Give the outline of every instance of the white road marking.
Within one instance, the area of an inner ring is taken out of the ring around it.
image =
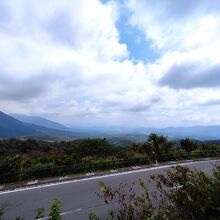
[[[181,188],[184,186],[182,185],[178,186],[171,187],[173,188],[171,189],[176,189]]]
[[[82,208],[80,208],[78,209],[66,212],[60,213],[60,216],[66,215],[72,213],[82,211]],[[37,219],[38,220],[45,220],[50,218],[48,217],[45,217]]]
[[[40,181],[37,180],[33,180],[35,181],[30,181],[26,184],[28,185],[31,185],[36,184]]]
[[[98,176],[84,178],[82,179],[77,179],[60,182],[56,182],[52,183],[44,184],[36,186],[29,187],[19,188],[12,190],[8,190],[0,192],[0,195],[18,192],[24,191],[37,189],[42,188],[53,187],[53,186],[69,184],[79,182],[88,181],[98,179],[107,178],[115,176],[120,176],[129,174],[133,173],[137,173],[141,172],[154,170],[168,168],[180,165],[187,165],[203,163],[219,162],[220,161],[218,158],[217,160],[203,161],[199,161],[183,163],[172,164],[159,166],[154,167],[146,168],[135,170],[127,171],[116,173],[107,174]]]
[[[132,169],[140,169],[142,167],[137,166],[133,166]]]
[[[117,169],[113,170],[110,170],[111,173],[119,172],[116,170]]]
[[[90,172],[85,175],[87,176],[94,176],[96,174],[94,172]]]
[[[58,180],[63,180],[68,179],[68,176],[63,176],[58,178],[60,179]]]

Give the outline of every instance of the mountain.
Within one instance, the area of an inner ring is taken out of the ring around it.
[[[205,126],[201,126],[181,127],[173,127],[159,128],[139,127],[133,128],[113,127],[107,128],[103,127],[103,129],[99,128],[95,128],[81,129],[81,132],[85,133],[85,132],[91,136],[99,136],[108,138],[111,143],[113,143],[117,144],[125,141],[138,142],[143,142],[147,137],[150,133],[155,133],[166,136],[169,138],[174,140],[183,138],[187,138],[187,137],[195,140],[199,140],[203,141],[208,140],[219,140],[220,138],[220,125],[209,125]]]
[[[0,111],[0,138],[4,138],[23,137],[36,137],[40,138],[47,137],[45,138],[52,137],[57,137],[55,138],[62,137],[79,137],[81,134],[77,132],[74,132],[59,130],[54,129],[41,126],[28,123],[20,121]]]
[[[131,132],[134,134],[142,134],[142,135],[146,134],[155,133],[167,136],[172,139],[175,139],[186,138],[186,137],[199,140],[211,140],[220,139],[220,125],[214,125],[210,126],[201,126],[181,127],[177,127],[157,128],[137,128],[132,130]]]
[[[33,128],[22,122],[18,120],[17,120],[10,116],[0,111],[0,137],[5,138],[23,136],[39,135],[39,132]]]
[[[202,140],[209,140],[220,139],[220,126],[218,125],[214,125],[210,126],[201,126],[183,127],[172,127],[161,129],[158,131],[168,136],[170,136],[176,138],[188,137],[190,138]]]
[[[59,139],[73,138],[98,137],[105,137],[109,139],[109,141],[115,144],[118,144],[122,142],[127,145],[131,142],[142,142],[146,139],[148,134],[155,133],[167,136],[171,139],[179,139],[187,137],[196,140],[220,140],[220,125],[206,126],[178,127],[156,128],[124,128],[120,127],[110,128],[92,128],[76,129],[78,128],[72,129],[64,126],[64,125],[42,118],[16,114],[12,116],[6,114],[0,111],[0,138],[19,137],[34,137],[41,138],[47,137]]]
[[[40,117],[32,116],[21,114],[11,114],[12,117],[20,121],[31,124],[41,126],[48,128],[59,130],[66,131],[70,131],[70,128],[67,127],[61,124],[44,118]]]

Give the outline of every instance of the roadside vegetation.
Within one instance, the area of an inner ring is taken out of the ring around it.
[[[57,199],[54,199],[52,202],[51,206],[49,208],[49,214],[47,219],[54,220],[59,220],[63,219],[61,217],[61,211],[60,206],[61,202]],[[45,215],[45,211],[47,211],[43,208],[38,208],[37,210],[36,208],[35,214],[35,218],[33,219],[39,219],[37,220],[44,219]],[[0,220],[4,220],[4,209],[0,209]],[[26,219],[20,216],[17,216],[13,219],[16,220],[24,220]]]
[[[154,161],[156,160],[156,156],[169,155],[170,160],[175,159],[173,155],[181,157],[185,154],[195,153],[199,151],[212,150],[220,150],[220,146],[218,145],[206,143],[202,144],[197,143],[187,138],[177,142],[171,141],[166,137],[152,133],[149,135],[144,143],[135,143],[130,147],[111,145],[105,138],[101,139],[86,139],[63,142],[65,141],[57,142],[45,141],[30,139],[23,140],[21,139],[10,139],[0,140],[0,175],[5,175],[9,173],[19,173],[40,170],[50,169],[50,174],[58,175],[63,175],[63,171],[65,168],[65,166],[77,164],[97,163],[105,161],[111,161],[123,159],[146,157]],[[28,173],[28,177],[34,178],[37,173],[38,172]],[[9,181],[16,181],[26,176],[14,176],[16,178]],[[56,167],[62,167],[63,165],[64,169],[59,171],[55,172]],[[105,169],[104,164],[98,169]],[[130,165],[128,164],[124,164],[123,166]]]
[[[177,166],[170,169],[163,175],[160,174],[151,176],[149,180],[140,180],[139,183],[133,183],[123,182],[113,188],[107,186],[104,182],[100,182],[100,190],[97,194],[103,201],[109,209],[106,213],[106,217],[100,217],[94,212],[90,212],[88,215],[88,219],[93,220],[99,220],[103,219],[110,220],[216,220],[220,219],[220,167],[214,167],[211,176],[201,171],[190,169],[186,167]],[[49,215],[48,219],[53,220],[62,220],[60,205],[61,203],[59,200],[55,199],[49,209]],[[38,208],[36,211],[36,219],[40,219],[45,217],[45,208]],[[157,189],[151,193],[148,189],[149,182],[153,182]],[[4,219],[4,211],[2,208],[0,214],[0,219]],[[19,217],[14,218],[20,220],[25,218]]]
[[[140,180],[139,185],[141,189],[141,193],[137,193],[137,187],[135,187],[136,183],[130,185],[126,182],[119,184],[119,186],[113,189],[102,182],[100,184],[100,192],[98,195],[110,208],[105,219],[118,220],[192,220],[215,220],[220,219],[220,167],[215,167],[213,170],[213,175],[208,175],[202,171],[192,170],[186,167],[177,166],[167,171],[166,175],[155,175],[151,176],[150,181],[155,183],[157,191],[149,192],[147,186],[149,180]],[[94,213],[89,213],[90,220],[99,220],[101,219]]]

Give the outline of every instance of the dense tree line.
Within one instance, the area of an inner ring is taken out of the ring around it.
[[[199,144],[187,138],[177,142],[171,141],[165,136],[154,134],[150,134],[146,139],[145,143],[133,144],[133,146],[128,148],[119,146],[111,145],[105,138],[87,139],[68,141],[62,141],[58,142],[37,140],[33,139],[8,139],[0,140],[0,174],[5,173],[36,169],[49,168],[53,167],[79,163],[98,162],[107,160],[124,159],[133,157],[171,154],[180,154],[186,152],[190,153],[191,151],[204,150],[213,150],[220,149],[218,145],[208,144]]]
[[[23,170],[47,168],[56,166],[67,165],[77,163],[81,163],[92,162],[102,160],[121,158],[125,156],[127,151],[123,148],[117,147],[111,145],[104,139],[90,139],[78,140],[66,142],[54,142],[42,141],[30,139],[25,140],[17,139],[10,139],[6,140],[0,140],[0,173],[15,172],[19,172]]]

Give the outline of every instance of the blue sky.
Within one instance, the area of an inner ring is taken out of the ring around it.
[[[117,1],[119,13],[119,17],[116,23],[116,26],[119,32],[119,41],[122,43],[126,44],[129,52],[130,59],[131,59],[138,62],[138,61],[151,62],[158,58],[159,56],[158,51],[152,48],[152,44],[151,40],[147,38],[143,32],[136,27],[131,25],[129,20],[131,15],[131,12],[126,6],[122,0],[118,0],[120,1]],[[102,2],[106,3],[111,2],[108,0],[102,0]]]
[[[119,13],[117,23],[116,21],[116,26],[119,32],[119,42],[127,45],[127,48],[129,52],[129,58],[133,60],[138,62],[139,61],[149,62],[153,61],[159,57],[158,51],[153,49],[151,40],[147,38],[143,32],[136,27],[131,25],[129,20],[131,15],[131,12],[127,7],[123,0],[120,0],[116,1],[117,2],[118,8]],[[101,3],[102,1],[105,5],[106,4],[112,1],[109,0],[102,0]]]
[[[0,110],[10,113],[19,113],[31,115],[37,115],[75,126],[80,125],[105,125],[160,127],[171,126],[207,124],[220,124],[218,113],[220,109],[220,41],[219,37],[220,11],[220,1],[214,0],[210,3],[205,0],[186,1],[122,0],[107,1],[93,0],[52,0],[44,1],[14,0],[10,1],[2,0],[0,6]]]
[[[123,14],[123,11],[116,25],[117,29],[119,30],[120,36],[119,40],[121,43],[126,44],[129,52],[130,58],[131,59],[135,61],[153,62],[153,61],[159,57],[158,52],[152,48],[152,43],[150,39],[147,39],[143,32],[129,24],[129,13],[125,11]]]

